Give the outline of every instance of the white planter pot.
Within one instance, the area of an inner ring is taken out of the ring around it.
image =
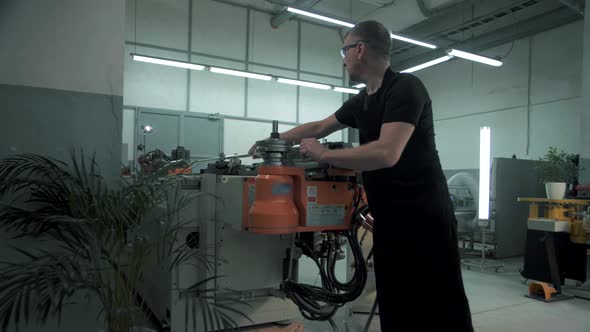
[[[552,199],[563,199],[565,195],[566,187],[566,183],[562,182],[548,182],[546,183],[545,183],[547,198]]]

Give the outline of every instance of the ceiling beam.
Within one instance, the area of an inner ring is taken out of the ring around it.
[[[581,16],[570,9],[565,7],[559,7],[559,8],[514,24],[472,38],[460,43],[449,45],[448,48],[455,48],[475,53],[540,33],[573,22],[582,18]],[[392,69],[399,71],[433,60],[443,55],[444,50],[435,50],[398,62],[396,61],[395,56],[391,58]]]
[[[416,1],[421,12],[425,17],[429,18],[440,15],[451,13],[459,10],[463,10],[464,6],[469,5],[474,2],[479,0],[462,0],[458,2],[454,1],[449,5],[445,5],[437,7],[430,8],[425,4],[424,0],[416,0]]]
[[[404,34],[413,36],[417,38],[427,38],[431,36],[433,31],[442,31],[446,30],[450,27],[455,25],[459,22],[464,22],[466,17],[470,17],[472,14],[472,10],[471,6],[478,6],[481,2],[481,0],[474,0],[460,3],[447,8],[447,9],[428,19],[423,20],[404,29],[400,32]],[[497,11],[498,9],[514,4],[515,0],[494,0],[494,5]],[[494,11],[492,8],[490,12]]]
[[[582,16],[584,16],[585,4],[585,0],[560,0],[560,2],[573,10]]]

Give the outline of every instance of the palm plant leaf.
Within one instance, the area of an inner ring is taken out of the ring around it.
[[[12,263],[4,262],[0,275],[0,319],[3,323],[3,330],[7,327],[11,317],[18,326],[22,311],[26,321],[30,320],[28,311],[31,302],[37,303],[37,318],[44,321],[51,311],[59,316],[65,299],[69,298],[75,291],[84,286],[74,280],[79,271],[78,262],[71,261],[69,256],[57,256],[45,253],[35,253],[21,249],[15,247],[16,251],[22,253],[28,260],[24,263]]]
[[[210,310],[208,310],[207,300],[203,298],[198,298],[199,304],[199,306],[201,310],[201,317],[204,331],[209,331],[209,316]],[[194,298],[193,301],[195,301]]]
[[[52,250],[11,247],[13,252],[23,258],[18,262],[0,262],[0,324],[5,331],[11,322],[17,327],[32,320],[44,322],[50,317],[57,317],[59,324],[65,306],[77,292],[88,291],[97,296],[102,305],[101,313],[106,320],[127,320],[125,327],[135,321],[134,315],[144,309],[145,302],[136,289],[143,276],[142,268],[148,260],[169,261],[171,269],[184,265],[195,264],[197,268],[211,268],[214,263],[206,249],[200,251],[189,247],[178,233],[194,220],[182,220],[180,216],[196,197],[181,193],[178,178],[167,176],[169,170],[177,166],[173,162],[150,174],[138,174],[115,190],[109,190],[99,172],[95,157],[85,158],[83,151],[72,151],[69,165],[53,158],[30,154],[17,155],[0,160],[0,200],[11,202],[0,206],[0,230],[9,232],[15,240],[41,238],[52,245]],[[193,300],[193,320],[197,315],[197,303],[202,311],[200,317],[204,326],[222,328],[236,325],[227,312],[237,314],[232,307],[211,303],[215,289],[203,289],[204,284],[219,277],[212,277],[195,284],[183,292]],[[158,236],[146,236],[146,229],[155,229]]]
[[[65,186],[64,178],[70,177],[66,169],[67,165],[63,162],[50,158],[32,154],[23,154],[5,158],[0,161],[0,189],[0,193],[4,193],[11,186],[7,186],[8,181],[15,178],[21,178],[44,179],[59,186]]]

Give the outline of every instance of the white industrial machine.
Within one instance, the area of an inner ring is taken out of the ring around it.
[[[232,315],[232,319],[242,326],[284,321],[299,317],[297,307],[280,292],[280,285],[286,276],[284,269],[287,254],[293,240],[293,235],[272,235],[251,233],[243,230],[243,202],[250,199],[244,196],[244,183],[253,177],[209,174],[203,174],[199,176],[185,176],[188,185],[184,188],[190,195],[197,191],[198,197],[192,209],[187,209],[185,213],[192,211],[198,215],[193,225],[189,224],[180,235],[180,241],[192,242],[199,252],[191,263],[172,272],[170,307],[172,331],[185,331],[187,323],[192,325],[191,317],[187,317],[187,306],[191,310],[193,300],[190,293],[184,296],[183,291],[204,280],[210,279],[203,288],[219,290],[212,294],[217,300],[226,299],[226,304],[245,314],[251,321],[240,315]],[[211,263],[208,270],[203,262],[204,258]],[[244,301],[249,305],[239,305],[234,300]],[[251,198],[252,192],[247,192]]]

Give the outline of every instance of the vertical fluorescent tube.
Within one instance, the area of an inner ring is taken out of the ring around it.
[[[479,181],[479,206],[478,208],[480,220],[489,220],[490,200],[490,178],[491,156],[491,131],[490,127],[480,127],[480,161],[479,172],[480,176]]]

